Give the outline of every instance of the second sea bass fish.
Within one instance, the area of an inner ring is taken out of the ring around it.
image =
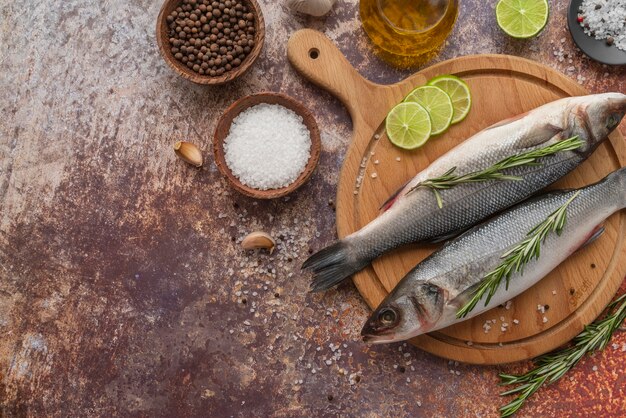
[[[626,167],[611,174],[598,183],[576,190],[565,190],[550,192],[526,201],[455,238],[420,263],[402,279],[371,316],[362,330],[362,336],[366,342],[377,343],[400,341],[468,319],[482,312],[504,303],[531,287],[582,246],[592,241],[604,230],[598,226],[612,214],[626,207]],[[566,222],[560,234],[551,231],[540,245],[540,256],[524,265],[522,272],[515,272],[511,275],[508,290],[504,278],[486,307],[485,295],[465,318],[457,318],[457,313],[472,296],[474,290],[490,272],[494,271],[503,261],[502,256],[525,239],[530,231],[545,220],[556,210],[568,203],[566,210]]]
[[[582,163],[619,124],[626,111],[626,95],[618,93],[607,93],[586,96],[565,98],[544,105],[518,117],[495,124],[466,140],[433,162],[404,186],[386,205],[383,213],[360,230],[313,255],[303,264],[303,268],[313,272],[312,291],[328,289],[367,266],[374,258],[401,245],[414,242],[437,242],[454,236],[492,215],[521,201],[561,178]],[[455,166],[457,176],[485,169],[508,157],[551,145],[577,135],[585,144],[580,148],[541,158],[539,166],[523,166],[508,170],[506,174],[521,177],[523,181],[491,181],[463,184],[440,192],[443,199],[443,207],[439,208],[432,191],[424,187],[411,190],[419,183],[442,175]]]

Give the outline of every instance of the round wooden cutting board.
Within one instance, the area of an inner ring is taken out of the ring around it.
[[[354,136],[346,157],[339,181],[337,201],[337,225],[339,237],[343,237],[359,229],[376,217],[383,202],[404,183],[444,153],[487,126],[562,97],[587,94],[583,88],[554,70],[531,61],[515,57],[500,55],[467,56],[446,61],[425,69],[397,84],[385,86],[372,83],[360,76],[333,44],[321,33],[306,29],[295,33],[289,41],[288,56],[292,65],[308,79],[337,96],[347,107],[353,120]],[[626,211],[621,211],[606,221],[606,231],[597,241],[573,255],[539,283],[511,301],[508,307],[497,307],[475,318],[445,329],[415,338],[411,342],[424,350],[449,359],[478,364],[497,364],[529,359],[556,348],[570,340],[599,315],[612,298],[626,274]],[[391,145],[384,132],[384,120],[389,110],[414,88],[424,84],[428,79],[441,74],[453,74],[465,79],[472,93],[473,105],[467,118],[414,152],[404,151]],[[375,308],[402,277],[437,247],[413,245],[387,254],[353,277],[356,286],[370,307]],[[594,182],[626,164],[626,147],[623,137],[617,131],[583,164],[554,187],[578,187]],[[487,320],[491,328],[486,332],[484,326]],[[544,306],[545,313],[538,311],[538,306]],[[509,324],[504,332],[501,323]]]

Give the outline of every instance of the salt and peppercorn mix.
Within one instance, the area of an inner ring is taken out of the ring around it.
[[[171,51],[175,58],[200,75],[219,76],[239,66],[251,51],[255,44],[255,16],[243,0],[223,0],[219,1],[201,0],[183,0],[176,9],[167,16]]]

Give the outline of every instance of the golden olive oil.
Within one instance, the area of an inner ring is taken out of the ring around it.
[[[364,29],[374,44],[378,53],[386,60],[399,67],[409,67],[423,64],[434,56],[453,28],[458,12],[458,0],[360,0],[360,11],[361,19]]]

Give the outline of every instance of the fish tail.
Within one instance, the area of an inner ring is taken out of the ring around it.
[[[311,292],[317,292],[329,289],[363,268],[369,263],[369,260],[362,260],[357,257],[350,242],[346,240],[341,240],[312,255],[302,264],[302,269],[311,271],[313,274],[313,279],[311,285]]]

